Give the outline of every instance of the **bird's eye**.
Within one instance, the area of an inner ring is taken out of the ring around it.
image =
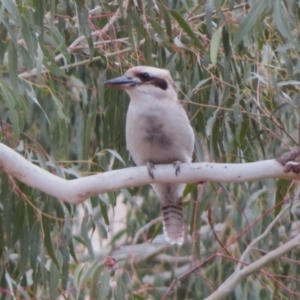
[[[146,81],[150,79],[151,77],[149,73],[146,72],[141,74],[140,75],[141,80]]]

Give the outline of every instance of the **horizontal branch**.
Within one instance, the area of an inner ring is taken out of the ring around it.
[[[295,163],[290,163],[286,155],[284,161],[268,160],[250,163],[235,164],[223,163],[211,163],[207,162],[199,163],[185,163],[181,164],[179,173],[176,177],[173,165],[156,165],[154,171],[154,180],[149,176],[147,168],[144,166],[115,170],[72,180],[67,180],[59,177],[47,171],[28,161],[18,153],[5,145],[0,143],[0,164],[2,169],[8,174],[14,177],[29,186],[58,198],[63,201],[76,204],[81,202],[95,195],[132,187],[146,185],[152,183],[194,183],[206,181],[223,182],[234,182],[238,183],[248,181],[269,178],[278,178],[292,180],[300,180],[300,175],[294,172],[289,168],[287,173],[286,166],[299,166]]]

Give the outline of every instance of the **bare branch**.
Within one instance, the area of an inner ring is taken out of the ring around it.
[[[5,172],[26,184],[41,191],[58,198],[63,201],[76,204],[85,200],[92,196],[99,194],[122,189],[150,184],[159,182],[164,183],[194,183],[206,181],[225,182],[234,182],[238,183],[266,178],[280,178],[292,180],[300,180],[300,175],[292,172],[285,172],[285,167],[280,164],[275,160],[268,160],[250,163],[239,164],[217,163],[186,163],[182,164],[178,175],[176,177],[173,165],[156,165],[154,173],[154,180],[149,176],[147,167],[143,166],[116,170],[72,180],[66,180],[50,173],[26,160],[24,157],[5,145],[0,143],[0,165]]]
[[[270,252],[263,257],[252,263],[233,275],[226,281],[213,293],[208,297],[204,300],[212,300],[223,299],[243,280],[248,276],[258,271],[271,262],[285,254],[289,252],[293,249],[299,246],[300,240],[300,233],[296,237],[274,250]]]
[[[235,275],[235,274],[239,272],[242,266],[243,261],[244,261],[248,254],[253,248],[256,245],[262,240],[267,237],[267,236],[274,227],[274,226],[286,212],[289,208],[290,210],[290,206],[286,206],[286,207],[281,210],[281,211],[276,217],[269,225],[263,233],[252,241],[247,247],[240,258],[240,261],[236,267],[235,271],[231,276],[231,277]],[[227,281],[229,279],[228,277]]]

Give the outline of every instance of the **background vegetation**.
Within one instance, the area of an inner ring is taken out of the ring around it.
[[[105,80],[121,74],[134,65],[149,65],[169,69],[177,86],[179,96],[188,111],[196,137],[194,161],[210,160],[217,162],[241,163],[273,158],[299,144],[300,28],[300,2],[295,0],[209,0],[205,1],[179,0],[110,1],[76,0],[2,0],[0,4],[0,90],[1,141],[18,151],[30,161],[59,176],[69,179],[133,165],[125,148],[124,127],[128,98],[126,94],[103,86]],[[189,237],[181,248],[167,245],[161,235],[160,204],[148,187],[130,189],[91,198],[79,205],[69,205],[18,182],[1,172],[0,223],[0,299],[122,299],[205,299],[233,272],[242,253],[252,240],[261,235],[281,210],[294,203],[273,226],[271,231],[245,258],[246,263],[252,263],[299,233],[298,182],[263,180],[238,184],[223,184],[209,183],[188,186],[185,193],[185,216]],[[226,299],[299,299],[300,252],[298,248],[242,281]],[[122,207],[123,219],[119,219],[118,207]]]

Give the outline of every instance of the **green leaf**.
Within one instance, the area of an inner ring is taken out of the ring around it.
[[[216,64],[217,60],[217,55],[220,42],[220,40],[222,32],[222,27],[220,27],[213,33],[210,46],[210,55],[211,65],[208,67],[211,68]]]
[[[51,233],[49,224],[49,220],[45,217],[42,217],[42,221],[44,237],[44,244],[49,255],[53,261],[56,265],[56,266],[59,270],[59,264],[55,255],[55,254],[52,242]]]
[[[277,28],[283,37],[285,38],[298,49],[298,52],[300,50],[300,46],[295,37],[293,36],[292,31],[288,23],[288,21],[286,17],[286,9],[281,6],[285,4],[281,1],[277,0],[275,0],[274,6],[273,17]]]
[[[49,61],[45,63],[44,66],[50,73],[53,76],[57,77],[61,77],[65,76],[65,71],[57,66],[56,64],[50,61]]]
[[[283,103],[279,105],[272,111],[272,116],[278,116],[280,118],[283,113],[289,109],[293,109],[295,107],[290,103]]]
[[[76,266],[73,277],[74,282],[74,286],[79,290],[80,290],[82,284],[81,279],[83,273],[86,267],[85,264],[78,264],[80,265]]]
[[[34,67],[34,63],[35,63],[31,57],[29,51],[22,45],[20,46],[19,47],[19,54],[24,67],[27,71],[31,71]]]
[[[230,43],[230,39],[229,34],[225,25],[222,29],[222,40],[225,53],[226,58],[229,59],[232,52]]]
[[[215,110],[212,116],[210,117],[209,118],[207,122],[206,129],[205,128],[206,132],[206,136],[209,137],[211,136],[213,127],[217,118],[218,114],[218,110]]]
[[[153,28],[157,34],[159,38],[163,41],[165,40],[165,34],[163,29],[160,24],[156,22],[156,21],[152,19],[148,19],[148,20],[151,24]]]
[[[109,152],[110,154],[118,160],[125,166],[125,163],[123,159],[118,152],[112,149],[106,149],[105,151]]]
[[[9,117],[13,127],[14,137],[14,141],[16,142],[19,138],[20,131],[19,126],[19,121],[18,114],[15,108],[18,97],[3,81],[1,84],[1,90],[4,101],[9,110]]]
[[[66,45],[65,40],[62,34],[57,28],[56,26],[50,24],[44,27],[47,28],[48,28],[52,34],[53,39],[55,42],[55,48],[56,46],[55,53],[60,52],[63,56],[65,60],[65,65],[67,65],[70,61],[70,59],[71,57]]]
[[[30,240],[28,239],[29,235],[28,225],[26,224],[27,225],[24,224],[21,230],[20,235],[20,256],[19,273],[20,271],[19,277],[23,276],[24,274],[27,270],[27,263],[29,258]]]
[[[36,272],[36,270],[38,262],[38,258],[40,253],[41,245],[40,222],[36,222],[33,226],[30,233],[30,263],[31,267],[33,270],[33,272]]]
[[[91,258],[94,258],[93,245],[92,247],[91,239],[88,234],[88,233],[90,229],[90,224],[91,220],[89,216],[90,215],[85,215],[82,221],[81,228],[81,234],[85,243],[85,245],[87,248],[89,252]]]
[[[14,21],[19,27],[22,27],[22,20],[18,10],[14,1],[8,0],[2,0],[1,2],[2,4],[7,10],[10,13],[11,17]]]
[[[37,44],[37,48],[36,65],[36,76],[38,81],[40,81],[42,72],[43,70],[43,63],[44,55],[41,47],[39,41]]]
[[[94,46],[90,28],[89,23],[89,15],[88,10],[80,5],[78,5],[78,20],[81,27],[83,33],[85,37],[86,37],[90,52],[89,55],[90,59],[92,59],[94,54]]]
[[[202,50],[205,51],[204,47],[203,47],[199,41],[198,37],[196,36],[194,32],[190,27],[189,25],[177,11],[173,10],[170,11],[174,19],[176,20],[183,30],[184,31],[191,37],[197,47]]]
[[[32,86],[32,85],[25,81],[22,81],[21,84],[25,90],[26,92],[27,97],[28,97],[32,100],[35,105],[37,105],[42,112],[46,119],[49,125],[50,125],[50,121],[46,113],[43,108],[40,104],[37,98],[36,93]]]
[[[1,22],[1,16],[0,18],[0,39],[1,43],[0,52],[0,61],[2,61],[4,60],[4,56],[7,51],[7,46],[9,45],[10,41],[8,41],[7,36],[7,30],[5,26]],[[14,44],[15,46],[15,43]]]
[[[197,184],[187,184],[184,190],[183,197],[183,199],[192,192],[197,189]]]
[[[110,224],[108,215],[107,206],[101,199],[99,203],[100,204],[101,212],[107,226],[109,226],[109,224]],[[102,198],[100,197],[99,197],[100,199]],[[101,196],[100,194],[99,196]]]
[[[30,58],[32,61],[26,63],[32,65],[33,65],[34,55],[35,48],[34,46],[34,42],[29,28],[27,20],[23,17],[22,16],[22,21],[23,25],[22,28],[22,32],[24,39],[25,42],[27,47]]]
[[[35,25],[37,25],[39,27],[40,31],[40,35],[39,39],[42,40],[43,40],[44,30],[44,14],[45,16],[44,9],[44,1],[46,0],[33,0],[34,9],[35,13],[34,15]]]
[[[207,1],[205,7],[205,18],[207,30],[209,37],[213,36],[212,35],[213,30],[212,17],[214,5],[213,6],[213,1]]]
[[[12,42],[9,46],[8,49],[9,68],[10,81],[11,81],[12,88],[15,92],[17,96],[19,93],[18,74],[18,54],[16,49]]]
[[[108,234],[106,226],[101,222],[97,220],[95,220],[95,224],[96,224],[101,238],[103,239],[107,239],[108,238]]]
[[[18,44],[17,39],[15,35],[15,33],[9,24],[7,20],[0,16],[0,23],[2,23],[9,34],[12,42],[13,42],[14,45],[16,49],[18,48]]]
[[[72,238],[69,238],[68,249],[69,247],[70,254],[74,260],[76,262],[77,262],[77,258],[75,253],[74,246]]]
[[[63,105],[57,97],[52,93],[52,95],[51,93],[52,99],[56,106],[57,111],[59,118],[65,122],[65,123],[69,123],[69,118],[64,114],[63,109]]]
[[[123,194],[126,199],[134,205],[136,204],[136,201],[131,194],[128,189],[121,189],[121,193]],[[116,202],[114,206],[112,202],[111,203],[114,207],[116,204]]]
[[[164,12],[163,13],[165,26],[167,35],[170,37],[170,41],[172,41],[172,25],[170,16],[169,12],[164,5],[160,5],[162,4],[158,2],[157,4],[158,4],[160,11]]]
[[[276,193],[275,204],[277,204],[284,200],[287,195],[287,192],[291,184],[292,183],[288,180],[283,179],[279,179],[276,184]],[[274,213],[274,217],[275,217],[280,213],[283,203],[282,203],[275,208]]]
[[[104,269],[99,278],[100,284],[98,290],[98,296],[97,300],[106,300],[111,288],[110,287],[110,273],[108,270]]]
[[[14,227],[13,232],[10,243],[13,248],[16,242],[20,237],[22,233],[21,234],[21,230],[24,225],[25,215],[24,210],[25,212],[25,206],[23,201],[19,201],[16,212],[15,213]]]
[[[123,276],[118,276],[117,280],[116,281],[116,290],[114,291],[114,295],[116,300],[122,300],[126,298],[126,296],[128,288],[128,282],[126,282],[125,278],[127,277]]]
[[[235,45],[239,44],[250,31],[257,21],[257,20],[264,10],[268,4],[267,1],[257,1],[257,2],[253,4],[249,12],[241,24],[239,29],[234,38],[232,43]]]
[[[60,274],[59,269],[54,261],[52,260],[50,264],[50,275],[49,284],[50,298],[53,299],[53,300],[58,298],[59,296],[58,289],[60,278]]]
[[[82,284],[86,284],[90,282],[90,281],[94,279],[96,280],[98,278],[95,278],[97,274],[97,273],[101,273],[105,267],[106,266],[105,261],[98,259],[91,261],[89,267],[84,270],[85,273],[81,275],[81,280]]]

